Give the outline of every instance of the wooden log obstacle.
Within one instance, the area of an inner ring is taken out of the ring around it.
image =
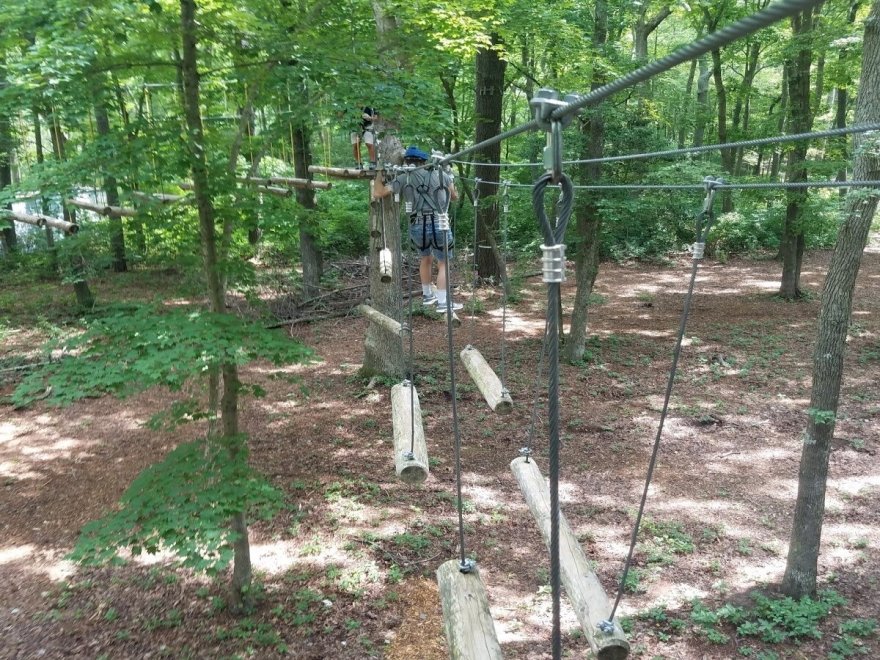
[[[315,181],[308,179],[284,177],[271,177],[267,178],[251,177],[236,177],[237,182],[265,188],[280,188],[288,191],[288,196],[290,193],[290,189],[295,188],[317,190],[328,190],[332,187],[332,183],[321,181]]]
[[[441,565],[436,572],[442,606],[445,634],[451,660],[497,660],[503,658],[489,609],[487,594],[475,564],[466,574],[461,571],[459,560],[449,560]]]
[[[69,205],[88,210],[100,215],[113,218],[134,217],[137,215],[137,210],[129,208],[107,205],[96,204],[86,200],[76,199],[66,199],[65,203]]]
[[[425,481],[429,472],[429,463],[418,394],[414,385],[408,380],[393,386],[391,392],[394,454],[396,473],[401,480],[409,484],[417,484]]]
[[[310,165],[308,168],[309,173],[318,174],[337,178],[356,179],[360,179],[375,178],[377,170],[350,168],[339,168]]]
[[[15,212],[3,209],[0,214],[13,220],[22,223],[40,227],[48,226],[58,229],[68,235],[73,235],[79,230],[79,226],[75,223],[71,223],[63,220],[39,214],[35,215],[24,213]]]
[[[613,627],[602,626],[611,612],[610,602],[601,584],[589,564],[574,533],[560,511],[559,518],[559,536],[561,579],[566,592],[592,650],[599,660],[623,660],[629,655],[629,644],[618,622],[613,622]],[[511,468],[548,548],[550,544],[551,515],[549,488],[534,460],[518,457],[512,461]]]
[[[491,410],[500,414],[507,414],[512,410],[513,404],[510,394],[503,386],[500,380],[478,350],[471,345],[467,345],[460,353],[460,357],[470,376],[484,397]]]

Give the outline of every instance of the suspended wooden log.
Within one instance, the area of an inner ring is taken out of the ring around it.
[[[237,177],[236,180],[241,183],[263,186],[281,186],[291,188],[296,188],[318,190],[327,190],[332,187],[332,183],[299,178],[279,177],[262,178],[256,177]]]
[[[480,577],[478,568],[474,565],[468,573],[461,573],[459,560],[450,560],[440,565],[436,572],[442,606],[445,634],[451,660],[494,660],[503,658],[489,609],[487,593]]]
[[[385,315],[366,304],[360,304],[358,309],[366,318],[388,332],[400,337],[402,327],[400,323],[393,319]]]
[[[437,309],[433,307],[427,310],[434,318],[438,317],[445,321],[446,317],[446,311]],[[462,325],[461,320],[454,310],[452,313],[452,323],[453,327],[458,328]]]
[[[68,235],[74,234],[80,229],[77,224],[43,215],[34,215],[6,210],[0,210],[1,214],[18,222],[40,227],[48,226],[59,230]]]
[[[429,474],[429,463],[418,394],[414,385],[408,380],[393,386],[391,393],[394,455],[396,474],[403,481],[410,484],[423,483]]]
[[[315,174],[322,174],[330,177],[354,179],[370,179],[375,178],[377,170],[368,170],[353,168],[335,168],[311,165],[308,169],[309,172]]]
[[[194,185],[190,182],[179,182],[175,184],[175,185],[181,189],[187,191],[193,191],[194,189]]]
[[[598,625],[605,621],[612,610],[607,595],[585,556],[577,539],[561,512],[559,516],[559,537],[561,580],[588,642],[599,660],[622,660],[629,655],[629,645],[619,623],[615,620],[613,627],[608,633]],[[512,461],[511,468],[548,548],[550,544],[551,516],[549,488],[533,458],[518,457]]]
[[[189,198],[183,195],[177,195],[162,193],[146,193],[139,191],[129,191],[128,194],[131,198],[147,204],[163,204],[161,205],[177,203]]]
[[[66,199],[64,203],[80,208],[91,211],[100,215],[113,218],[130,217],[136,217],[137,211],[133,209],[115,206],[95,204],[86,200],[74,199]]]
[[[274,186],[256,186],[255,190],[258,192],[272,195],[282,197],[290,197],[292,194],[292,189],[290,188]]]
[[[384,248],[379,251],[379,269],[381,282],[386,283],[392,282],[393,262],[392,253],[390,249]]]
[[[471,345],[467,345],[460,353],[460,357],[470,376],[484,397],[487,403],[493,411],[503,415],[512,411],[513,404],[510,394],[503,386],[498,377],[478,350]]]

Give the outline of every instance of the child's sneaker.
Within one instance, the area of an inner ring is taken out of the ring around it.
[[[434,307],[437,303],[437,299],[435,295],[431,294],[432,295],[422,295],[422,307]]]

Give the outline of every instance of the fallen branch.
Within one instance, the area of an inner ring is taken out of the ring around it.
[[[43,215],[34,215],[23,213],[15,212],[3,209],[0,213],[1,214],[13,220],[18,222],[40,227],[48,226],[58,229],[68,235],[74,234],[79,230],[79,226],[75,223],[71,223],[63,220]]]

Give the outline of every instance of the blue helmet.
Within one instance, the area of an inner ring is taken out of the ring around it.
[[[427,153],[423,151],[416,146],[411,144],[406,150],[404,154],[404,159],[416,159],[418,160],[427,161],[429,157]]]

